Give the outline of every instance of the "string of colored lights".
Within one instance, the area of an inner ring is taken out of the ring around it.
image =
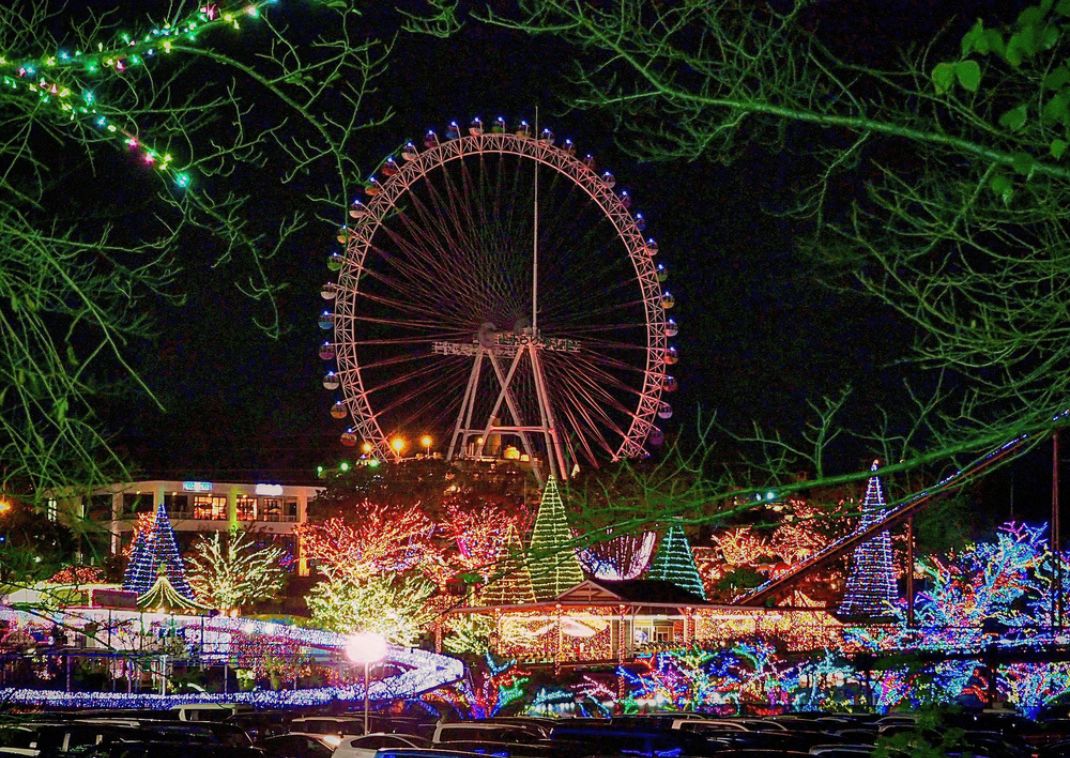
[[[0,85],[13,92],[35,98],[38,105],[54,109],[71,122],[85,122],[113,143],[137,154],[140,162],[171,178],[177,188],[188,188],[193,178],[187,169],[178,168],[171,153],[153,146],[143,137],[131,119],[103,105],[86,79],[108,72],[120,76],[130,69],[145,66],[153,59],[172,54],[176,43],[188,44],[196,41],[199,36],[221,27],[240,29],[239,21],[244,18],[255,19],[269,6],[277,4],[277,0],[257,0],[231,5],[208,3],[181,20],[156,27],[136,38],[127,33],[120,33],[120,44],[110,48],[99,43],[96,51],[60,49],[37,57],[24,56],[13,59],[9,56],[0,56]]]

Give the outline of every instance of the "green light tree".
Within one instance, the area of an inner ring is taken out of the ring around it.
[[[500,555],[493,568],[493,574],[489,583],[482,591],[479,598],[485,604],[496,605],[534,603],[536,598],[531,574],[519,535],[514,525],[510,523]]]
[[[572,536],[556,479],[551,474],[544,488],[531,539],[528,564],[535,596],[538,600],[551,599],[582,582],[584,578],[582,568],[572,546]]]
[[[690,545],[681,525],[674,522],[663,535],[646,578],[654,580],[668,581],[705,600],[707,596],[691,551]]]

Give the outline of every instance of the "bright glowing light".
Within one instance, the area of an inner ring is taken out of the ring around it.
[[[391,440],[390,445],[396,454],[400,456],[404,449],[406,448],[407,444],[404,438],[400,437],[396,437]]]
[[[420,439],[420,445],[428,450],[433,443],[433,438],[429,435],[424,434]]]
[[[383,659],[387,653],[387,642],[383,636],[374,632],[358,632],[348,636],[345,646],[345,652],[348,659],[354,663],[363,664],[376,662]]]
[[[13,507],[11,502],[5,499],[0,499],[0,515],[4,514],[10,511]]]
[[[339,466],[340,471],[344,472],[348,472],[350,468],[348,461],[342,461]]]
[[[364,441],[361,446],[361,450],[364,455],[370,455],[373,451],[374,447],[372,443],[368,441]]]

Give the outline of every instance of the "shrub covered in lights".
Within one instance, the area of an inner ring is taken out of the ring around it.
[[[272,599],[283,587],[284,573],[280,563],[283,557],[283,550],[277,547],[258,547],[246,531],[236,531],[224,535],[216,531],[210,536],[201,536],[193,545],[188,558],[188,579],[199,601],[211,607],[223,610],[235,609],[262,600]]]
[[[379,633],[391,643],[407,647],[415,646],[428,629],[437,614],[428,602],[435,590],[434,585],[418,576],[397,577],[387,574],[380,574],[357,580],[343,576],[337,576],[317,584],[309,593],[306,599],[314,623],[325,629],[338,632],[370,631]]]

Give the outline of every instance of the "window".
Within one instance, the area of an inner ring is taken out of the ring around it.
[[[168,512],[172,518],[190,518],[191,515],[188,496],[184,494],[170,493],[164,495],[164,502]]]
[[[135,513],[152,512],[153,506],[153,497],[151,493],[138,493],[134,494],[123,494],[123,512],[127,514]]]
[[[227,496],[211,495],[195,495],[193,502],[193,518],[204,520],[227,520],[228,516]]]
[[[259,500],[257,514],[257,519],[263,521],[275,522],[282,521],[282,505],[280,499],[266,497]]]
[[[110,520],[111,516],[112,497],[111,494],[97,494],[90,497],[86,505],[87,509],[83,515],[92,520],[97,521],[105,521]]]
[[[236,499],[236,503],[237,519],[247,521],[254,520],[256,516],[256,508],[257,502],[255,497],[244,495],[239,495]]]
[[[298,520],[298,505],[297,501],[292,499],[286,501],[286,521],[295,522]]]
[[[53,498],[48,498],[46,505],[46,516],[48,520],[53,522],[57,521],[58,513],[58,505],[57,500]]]

